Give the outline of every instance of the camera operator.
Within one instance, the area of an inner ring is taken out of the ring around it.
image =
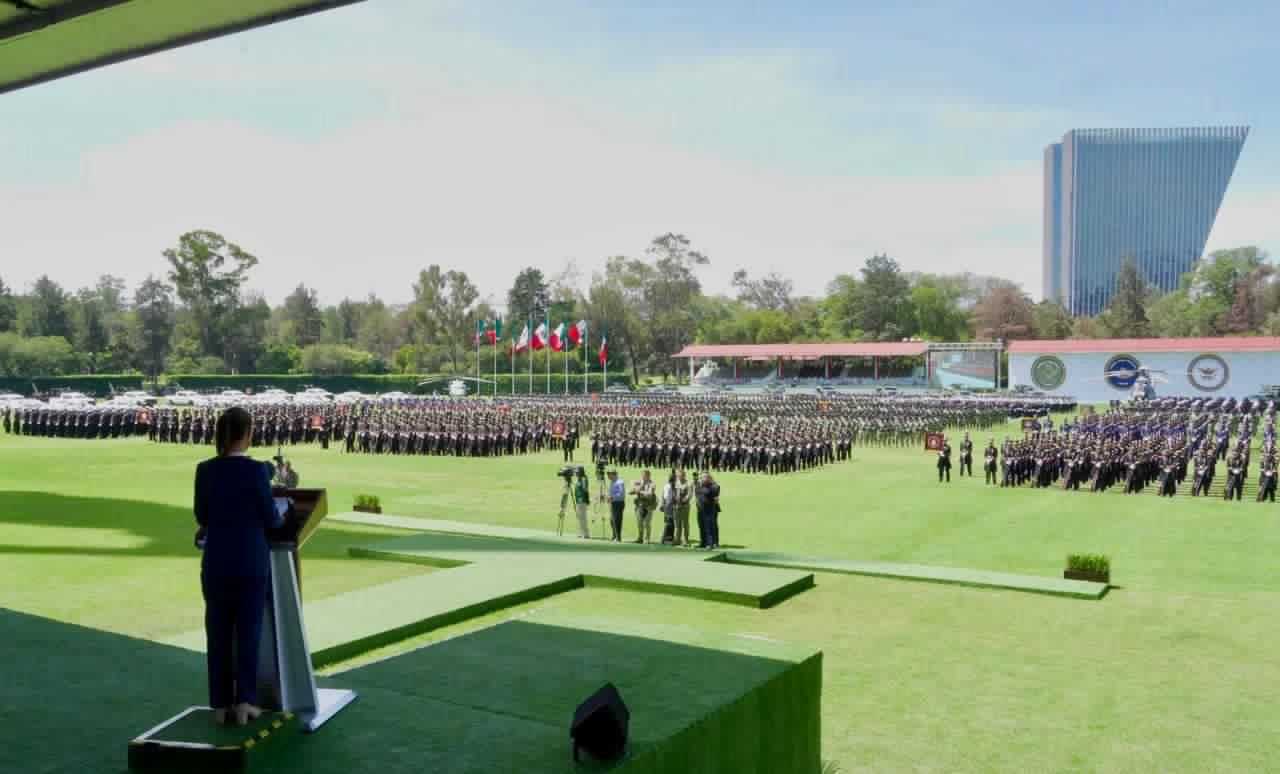
[[[590,497],[586,472],[583,467],[577,467],[576,472],[576,478],[574,488],[574,499],[575,509],[580,529],[580,537],[590,539],[587,514]]]

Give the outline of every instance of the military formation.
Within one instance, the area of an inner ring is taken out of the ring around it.
[[[1253,469],[1257,471],[1255,500],[1275,502],[1278,465],[1276,403],[1229,399],[1206,400],[1169,398],[1113,406],[1104,413],[1076,416],[1055,428],[1051,420],[1032,426],[1021,439],[1006,438],[998,451],[992,438],[983,457],[987,483],[1008,487],[1028,486],[1100,492],[1114,489],[1129,494],[1152,491],[1161,496],[1175,496],[1182,492],[1194,497],[1212,495],[1241,501]],[[998,476],[992,474],[998,463]]]
[[[854,446],[915,446],[926,433],[950,429],[985,430],[1027,410],[1028,399],[996,398],[955,399],[935,397],[712,395],[658,395],[531,397],[470,400],[415,398],[392,401],[369,400],[343,404],[248,403],[254,422],[254,446],[265,447],[305,444],[334,445],[345,453],[490,457],[558,450],[570,462],[581,445],[588,442],[591,462],[654,468],[730,471],[779,475],[851,459]],[[137,409],[104,408],[20,410],[6,416],[6,431],[37,435],[88,437],[144,436],[159,444],[211,445],[218,408],[163,406]]]
[[[39,409],[29,408],[13,408],[6,406],[0,412],[0,423],[5,433],[29,436],[90,439],[122,438],[146,434],[149,418],[146,412],[130,408],[98,406],[79,408],[59,408],[48,406]]]

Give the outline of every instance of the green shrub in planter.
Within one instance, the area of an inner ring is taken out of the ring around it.
[[[1094,573],[1102,575],[1109,575],[1110,563],[1109,556],[1098,554],[1070,554],[1067,558],[1067,569],[1077,571]]]

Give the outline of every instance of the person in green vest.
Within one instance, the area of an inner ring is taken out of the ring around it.
[[[590,538],[587,513],[590,500],[588,481],[584,467],[578,467],[576,471],[576,478],[574,488],[574,495],[575,509],[579,525],[581,538]]]

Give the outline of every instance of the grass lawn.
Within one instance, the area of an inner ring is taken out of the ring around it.
[[[1280,583],[1275,576],[1280,540],[1280,506],[1135,495],[987,488],[978,477],[937,484],[931,457],[918,450],[859,448],[854,462],[781,478],[723,475],[722,541],[755,549],[834,558],[871,559],[1058,576],[1069,551],[1110,554],[1115,588],[1101,602],[842,575],[819,575],[817,587],[767,610],[651,594],[589,588],[497,613],[368,654],[360,662],[514,617],[552,625],[592,618],[775,638],[824,650],[823,749],[844,770],[1144,771],[1267,770],[1280,768],[1280,749],[1271,742],[1273,686],[1280,676],[1272,645],[1280,635]],[[92,628],[156,641],[200,626],[201,610],[190,503],[193,465],[208,449],[125,442],[0,437],[0,607]],[[552,530],[559,501],[558,454],[489,460],[348,456],[315,448],[286,449],[307,485],[328,487],[331,510],[345,510],[356,493],[378,494],[387,513]],[[346,549],[407,532],[336,522],[326,524],[304,550],[304,587],[309,600],[431,571],[419,565],[347,557]]]

